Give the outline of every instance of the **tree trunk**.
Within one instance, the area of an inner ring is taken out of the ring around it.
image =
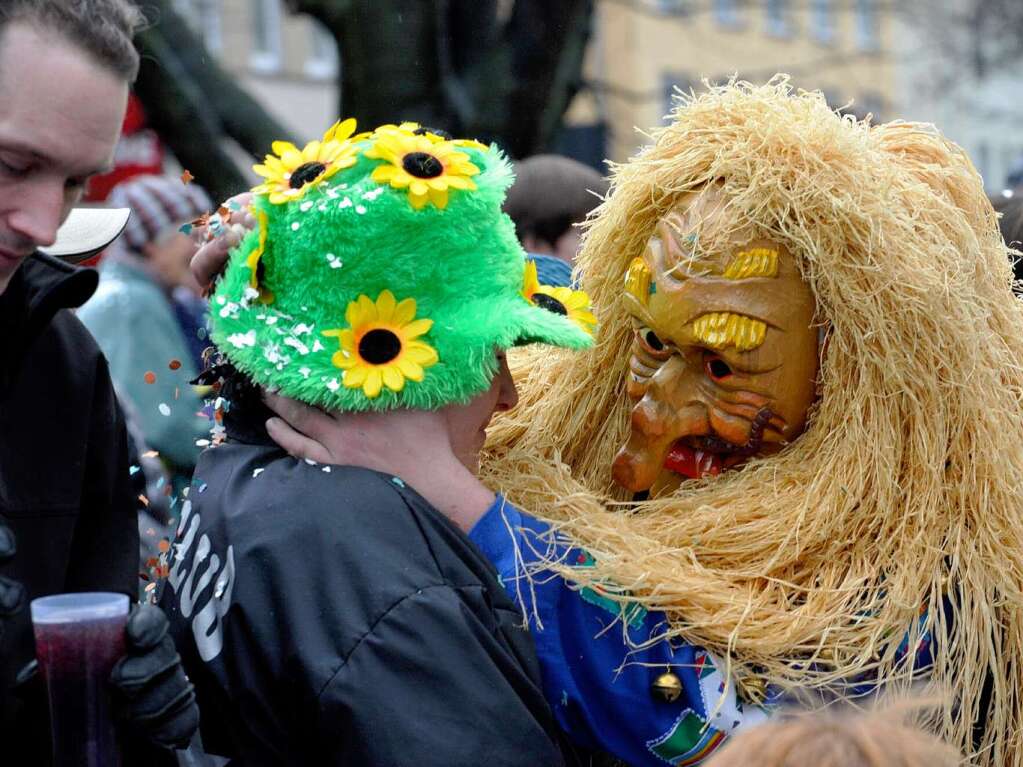
[[[153,128],[177,159],[215,199],[224,199],[247,187],[249,182],[223,147],[225,139],[232,139],[255,159],[262,159],[273,140],[287,138],[289,132],[269,114],[221,68],[206,51],[202,43],[166,0],[149,0],[155,12],[150,18],[152,25],[137,35],[136,44],[143,59],[135,89]]]

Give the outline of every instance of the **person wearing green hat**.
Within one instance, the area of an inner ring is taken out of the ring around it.
[[[538,286],[501,206],[513,172],[499,150],[404,124],[354,136],[354,121],[345,121],[302,149],[280,141],[259,171],[267,180],[253,191],[257,228],[240,241],[211,299],[211,335],[222,357],[206,375],[219,383],[218,415],[225,431],[201,457],[172,552],[170,573],[161,599],[202,708],[202,748],[240,765],[283,764],[560,765],[577,757],[563,740],[544,695],[534,649],[517,607],[500,583],[496,571],[465,534],[500,498],[479,483],[474,473],[492,413],[514,407],[517,397],[503,351],[519,344],[544,343],[579,349],[590,346],[596,321],[582,292]],[[389,473],[294,459],[268,436],[264,389],[331,413],[372,445],[387,445]],[[431,487],[425,499],[414,488]]]

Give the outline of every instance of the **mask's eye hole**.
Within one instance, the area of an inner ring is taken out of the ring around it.
[[[667,346],[652,329],[646,326],[642,326],[637,331],[638,338],[647,351],[656,355],[661,355],[668,353]]]
[[[707,374],[712,380],[719,381],[727,378],[731,376],[733,372],[730,366],[722,359],[716,356],[710,356],[705,362],[705,370]]]

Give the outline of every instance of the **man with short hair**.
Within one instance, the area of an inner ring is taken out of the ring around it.
[[[105,361],[94,341],[69,310],[83,304],[97,287],[96,272],[75,268],[37,251],[52,244],[89,177],[110,165],[138,61],[131,38],[141,16],[127,0],[4,0],[0,5],[0,329],[0,572],[0,735],[5,746],[3,764],[49,764],[47,705],[38,675],[31,674],[34,646],[27,600],[58,592],[115,591],[135,596],[138,542],[135,499],[130,487],[124,421],[115,399]],[[131,722],[121,734],[169,746],[188,741],[197,724],[194,696],[166,631],[166,618],[152,606],[133,612],[126,633],[128,651],[113,674],[116,709]]]
[[[503,209],[515,223],[517,236],[525,249],[531,254],[558,258],[568,266],[566,273],[570,270],[580,243],[580,231],[578,226],[599,203],[608,190],[608,182],[594,169],[568,157],[551,154],[531,156],[515,164],[516,180],[510,189]],[[545,258],[537,262],[543,284],[562,284],[564,277],[544,274],[544,268],[556,270],[557,265],[550,265]]]

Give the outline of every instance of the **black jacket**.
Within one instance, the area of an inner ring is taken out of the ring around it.
[[[1,572],[25,584],[29,598],[71,591],[117,591],[135,598],[138,580],[137,500],[130,484],[124,422],[114,396],[105,361],[92,338],[68,308],[80,306],[96,290],[97,274],[38,254],[25,260],[0,298],[0,512],[17,537],[17,555]],[[45,700],[33,698],[28,703],[7,692],[18,670],[34,658],[34,645],[28,607],[8,624],[0,648],[0,726],[4,744],[36,744],[42,749],[38,758],[25,758],[25,764],[48,764],[49,746]]]
[[[205,751],[233,757],[232,765],[349,765],[359,767],[555,766],[564,764],[554,720],[542,694],[535,652],[521,615],[497,582],[495,570],[463,533],[410,488],[394,478],[361,468],[320,466],[293,459],[267,439],[258,416],[244,425],[234,407],[226,419],[230,442],[204,453],[197,467],[187,517],[183,511],[168,584],[161,600],[199,699]]]

